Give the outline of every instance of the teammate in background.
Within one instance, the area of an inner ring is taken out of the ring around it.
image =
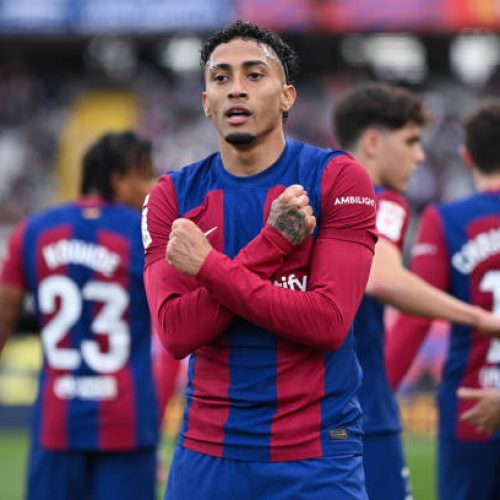
[[[411,264],[413,272],[438,288],[447,291],[458,298],[500,314],[500,148],[500,100],[492,100],[484,103],[468,120],[465,125],[466,145],[463,151],[464,162],[472,169],[478,193],[463,200],[430,206],[423,214]],[[473,409],[477,402],[468,398],[469,391],[462,392],[464,399],[457,399],[457,390],[461,387],[486,391],[500,388],[500,340],[486,338],[478,332],[479,323],[468,326],[453,324],[438,397],[439,421],[438,489],[440,500],[456,500],[472,498],[500,498],[500,433],[491,434],[494,426],[489,424],[484,425],[480,415],[484,408],[484,402]],[[430,320],[400,315],[392,328],[387,347],[387,367],[392,387],[397,388],[429,330]]]
[[[473,324],[496,333],[500,332],[500,321],[487,312],[457,300],[432,287],[420,278],[404,268],[402,261],[402,246],[408,223],[408,206],[401,193],[405,191],[411,172],[425,158],[420,141],[423,128],[428,120],[427,111],[417,96],[404,89],[374,82],[357,88],[341,98],[334,110],[333,125],[340,146],[350,151],[366,169],[374,185],[377,203],[377,227],[379,234],[365,295],[354,322],[356,349],[363,371],[363,381],[359,394],[360,403],[364,413],[364,464],[368,496],[372,500],[410,499],[411,495],[400,435],[401,429],[397,405],[388,382],[384,365],[384,305],[389,304],[404,311],[435,318],[448,319],[467,324]]]
[[[130,132],[103,135],[84,155],[81,198],[74,202],[54,207],[27,218],[12,234],[0,278],[0,349],[13,329],[25,291],[33,294],[41,331],[43,361],[34,413],[31,451],[27,482],[27,498],[35,500],[122,499],[155,499],[156,447],[158,436],[158,412],[152,373],[150,319],[142,277],[144,256],[141,240],[140,207],[152,184],[151,144]]]
[[[202,97],[203,108],[218,132],[220,151],[183,169],[160,177],[144,208],[143,237],[146,249],[145,281],[153,322],[165,346],[177,357],[190,355],[184,424],[171,467],[166,494],[168,500],[239,498],[307,499],[330,498],[357,499],[366,498],[362,465],[361,414],[356,395],[362,376],[354,351],[351,323],[366,285],[376,237],[374,192],[365,171],[349,154],[316,148],[285,138],[283,120],[295,101],[296,53],[275,34],[250,23],[236,22],[211,35],[201,52],[206,84]]]

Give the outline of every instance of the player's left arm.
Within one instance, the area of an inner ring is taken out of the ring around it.
[[[375,224],[375,209],[373,189],[364,169],[347,155],[338,161],[333,161],[327,166],[323,175],[322,186],[321,224],[311,257],[308,291],[303,292],[277,287],[214,249],[202,258],[202,264],[194,275],[214,298],[234,313],[289,340],[325,350],[335,350],[340,347],[349,329],[362,297],[369,271],[376,239]]]
[[[17,321],[20,315],[25,291],[25,280],[22,262],[22,241],[25,225],[21,224],[15,230],[10,237],[7,248],[7,256],[3,263],[0,273],[0,355],[8,339],[13,332]]]

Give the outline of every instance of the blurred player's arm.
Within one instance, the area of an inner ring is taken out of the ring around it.
[[[375,248],[375,253],[366,290],[367,294],[408,314],[450,321],[476,326],[480,320],[482,313],[481,309],[461,301],[430,284],[416,274],[406,269],[402,261],[402,255],[398,247],[384,238],[380,238]]]
[[[308,290],[303,292],[278,287],[212,248],[207,255],[196,256],[202,263],[196,276],[214,298],[234,313],[289,340],[329,351],[338,349],[346,336],[364,292],[376,240],[374,196],[372,187],[366,174],[362,167],[346,155],[343,159],[326,167],[322,183],[322,222],[312,254]],[[188,271],[195,274],[196,268]]]
[[[20,224],[14,231],[9,239],[7,247],[7,254],[0,271],[0,355],[8,338],[14,331],[18,319],[21,313],[24,295],[25,284],[22,261],[22,241],[24,230],[24,224]]]
[[[386,343],[386,366],[389,380],[393,389],[397,388],[410,366],[426,336],[433,319],[441,319],[461,323],[491,331],[498,330],[499,322],[494,316],[478,307],[472,306],[450,296],[443,291],[448,289],[448,264],[447,250],[443,235],[442,221],[435,207],[430,207],[423,213],[410,267],[411,271],[404,270],[400,259],[395,263],[388,262],[392,258],[395,262],[398,257],[391,249],[388,242],[382,248],[383,252],[378,257],[383,257],[376,262],[381,265],[374,269],[374,278],[372,284],[372,294],[375,290],[384,301],[410,314],[417,314],[423,317],[417,317],[399,313],[387,336]],[[389,285],[379,283],[386,273]],[[393,276],[389,270],[391,266],[395,269]],[[377,248],[374,262],[377,260]],[[394,287],[391,292],[390,286]]]
[[[154,324],[163,345],[176,357],[181,358],[212,341],[223,332],[235,315],[213,299],[197,280],[175,269],[165,259],[165,251],[169,239],[173,221],[177,216],[174,190],[171,182],[168,177],[153,189],[147,204],[147,222],[142,225],[149,232],[145,241],[151,241],[146,250],[146,267],[144,275],[149,304]],[[270,278],[282,264],[285,256],[291,252],[294,246],[285,236],[267,223],[258,236],[242,249],[235,259],[264,278]],[[202,239],[206,241],[205,235]]]
[[[478,401],[473,407],[461,414],[460,419],[469,423],[475,427],[478,432],[485,432],[491,434],[500,430],[500,389],[489,389],[467,388],[463,387],[458,390],[458,397],[465,400]]]

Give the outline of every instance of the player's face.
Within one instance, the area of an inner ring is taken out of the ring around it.
[[[153,184],[153,167],[150,161],[138,167],[131,169],[123,175],[115,178],[114,182],[115,200],[138,210],[141,210],[145,198],[151,189]]]
[[[388,131],[382,131],[380,137],[379,152],[379,175],[381,184],[399,192],[403,192],[406,190],[412,171],[426,158],[421,143],[422,127],[414,123],[409,123],[400,129]]]
[[[293,86],[286,84],[283,68],[276,54],[267,46],[252,40],[245,40],[237,38],[216,47],[207,63],[205,72],[206,88],[202,95],[202,102],[206,116],[211,118],[220,137],[231,144],[238,145],[250,144],[275,132],[282,133],[282,112],[290,110],[295,98],[295,90]]]

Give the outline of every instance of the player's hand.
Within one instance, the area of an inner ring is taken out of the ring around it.
[[[306,192],[303,186],[297,184],[287,187],[272,203],[270,213],[268,219],[268,223],[274,227],[284,235],[293,245],[298,245],[304,241],[313,231],[316,225],[316,220]]]
[[[500,430],[500,390],[496,389],[481,389],[465,388],[463,387],[458,389],[457,393],[460,398],[466,400],[476,400],[479,402],[468,410],[461,414],[460,419],[467,422],[475,427],[478,432],[493,433]]]
[[[166,259],[176,269],[186,274],[193,276],[197,274],[212,247],[204,233],[198,227],[195,223],[188,219],[180,218],[173,222],[166,251]]]
[[[484,334],[490,337],[500,337],[500,316],[495,315],[490,312],[483,309],[479,307],[476,308],[477,314],[476,328]]]

